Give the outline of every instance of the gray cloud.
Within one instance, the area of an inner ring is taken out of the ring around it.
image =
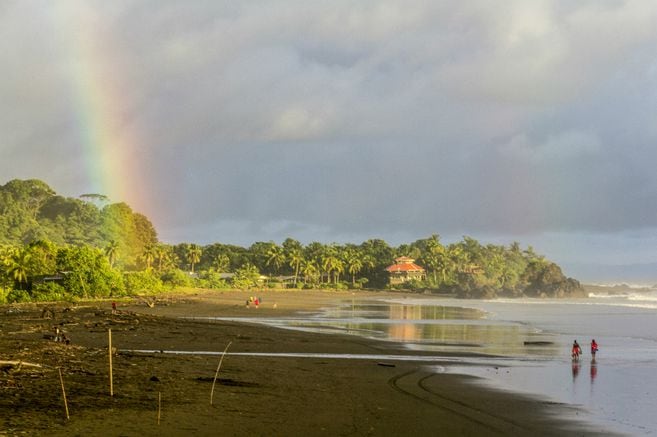
[[[33,1],[3,3],[0,14],[3,79],[0,83],[0,168],[4,177],[40,177],[67,194],[76,195],[94,188],[93,176],[85,171],[84,112],[80,109],[83,85],[100,92],[93,103],[103,112],[99,122],[122,138],[130,134],[130,158],[138,175],[125,175],[144,186],[122,193],[122,199],[152,217],[164,239],[247,243],[292,235],[308,239],[361,239],[378,236],[395,241],[418,238],[429,233],[522,236],[648,232],[657,227],[656,125],[657,67],[655,60],[657,6],[649,2],[585,1],[486,2],[366,1],[355,4],[346,0],[320,4],[298,1],[221,2],[130,1],[70,3]]]

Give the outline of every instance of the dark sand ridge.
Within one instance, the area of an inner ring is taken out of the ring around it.
[[[214,393],[214,405],[209,405],[212,382],[220,357],[203,355],[134,354],[120,351],[130,349],[222,351],[232,341],[229,352],[285,352],[363,354],[410,354],[398,344],[368,340],[353,336],[313,334],[244,323],[195,321],[174,318],[180,316],[279,316],[301,310],[313,310],[341,299],[367,300],[383,294],[322,292],[263,292],[264,303],[258,309],[245,307],[248,292],[205,293],[160,297],[153,309],[138,301],[119,302],[120,314],[112,315],[110,302],[81,303],[64,312],[65,305],[55,305],[55,320],[41,319],[42,305],[0,306],[0,361],[25,361],[20,369],[10,363],[0,366],[0,435],[122,435],[126,436],[171,435],[287,435],[576,435],[604,433],[604,429],[597,429],[567,421],[578,417],[573,408],[523,396],[481,388],[474,378],[433,372],[423,362],[382,362],[376,359],[282,358],[226,355]],[[112,328],[113,345],[120,350],[113,358],[114,397],[109,396],[107,329]],[[57,324],[63,327],[74,344],[68,346],[42,338]],[[57,366],[62,369],[71,420],[66,420]],[[161,414],[158,426],[158,396],[161,400]]]

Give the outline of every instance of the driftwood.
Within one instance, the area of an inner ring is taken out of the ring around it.
[[[31,367],[35,367],[40,368],[43,366],[39,364],[20,361],[17,360],[15,361],[0,360],[0,371],[7,373],[13,372],[17,372],[21,370],[22,366]]]
[[[155,305],[155,300],[151,301],[148,300],[140,296],[138,298],[150,308],[153,308]]]

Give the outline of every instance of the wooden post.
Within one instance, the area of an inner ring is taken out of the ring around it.
[[[108,342],[109,364],[109,370],[110,390],[110,396],[113,397],[113,378],[112,357],[112,340],[111,329],[108,329],[108,337],[109,341]]]
[[[214,378],[212,386],[211,393],[210,405],[213,405],[213,396],[215,385],[221,365],[225,354],[232,342],[229,342],[222,354],[221,358],[218,365]]]
[[[67,404],[67,400],[63,381],[63,377],[61,372],[61,368],[58,368],[60,380],[63,396],[65,408],[65,411],[67,420],[71,419],[69,418],[69,412]]]
[[[161,392],[158,392],[158,411],[157,420],[157,424],[160,425],[161,411]]]

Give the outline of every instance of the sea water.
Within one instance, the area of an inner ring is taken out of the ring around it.
[[[654,410],[657,390],[657,289],[645,290],[614,295],[603,294],[591,296],[587,299],[564,300],[527,299],[440,302],[444,305],[460,305],[485,311],[486,319],[494,323],[508,323],[528,327],[527,338],[541,336],[551,344],[541,355],[528,351],[522,354],[522,347],[510,348],[507,357],[516,359],[507,366],[501,365],[494,367],[468,364],[452,367],[447,370],[484,377],[486,382],[497,387],[540,396],[581,407],[590,414],[587,419],[607,425],[610,431],[618,431],[633,435],[657,434],[657,415]],[[575,339],[581,344],[584,354],[578,362],[573,362],[570,356],[570,347]],[[596,340],[600,349],[594,361],[589,346],[592,339]],[[434,300],[417,299],[412,304],[423,305],[435,304]]]
[[[434,370],[469,374],[481,377],[485,384],[580,407],[584,420],[591,420],[614,432],[638,435],[657,433],[657,416],[654,412],[657,387],[657,289],[643,289],[638,291],[615,294],[594,294],[586,299],[520,299],[464,300],[419,296],[381,299],[368,302],[347,299],[336,306],[325,308],[319,312],[296,317],[247,320],[285,328],[328,333],[343,333],[397,342],[410,351],[431,351],[437,355],[466,356],[461,359],[442,362]],[[585,352],[578,362],[571,361],[570,350],[573,340],[577,340]],[[592,339],[596,340],[600,348],[594,362],[590,354],[589,344]]]

